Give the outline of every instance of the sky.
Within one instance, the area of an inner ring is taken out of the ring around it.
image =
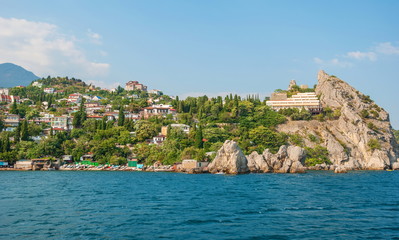
[[[162,90],[165,94],[183,97],[205,95],[212,96],[236,93],[241,95],[256,94],[267,96],[276,89],[286,89],[291,79],[295,79],[297,83],[312,86],[317,83],[317,72],[321,69],[342,79],[371,98],[390,113],[392,126],[399,130],[399,112],[397,96],[399,83],[399,1],[393,0],[332,1],[322,0],[241,0],[194,0],[122,0],[103,1],[99,0],[25,0],[0,0],[0,63],[9,62],[22,66],[41,77],[54,76],[66,76],[78,78],[101,87],[112,88],[132,80],[142,82],[150,88]]]

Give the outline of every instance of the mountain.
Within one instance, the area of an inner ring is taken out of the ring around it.
[[[2,63],[4,64],[0,64],[0,87],[11,87],[20,86],[18,85],[27,86],[33,81],[40,78],[38,76],[20,66],[10,63]]]
[[[361,93],[342,80],[334,76],[326,74],[323,70],[318,73],[318,83],[316,89],[316,93],[319,97],[324,109],[329,108],[338,113],[339,113],[338,119],[334,120],[319,121],[315,120],[309,121],[290,121],[284,124],[278,126],[278,131],[301,136],[305,145],[314,148],[319,144],[328,149],[331,161],[334,165],[344,167],[349,170],[357,169],[368,170],[380,170],[393,167],[394,168],[399,168],[399,148],[390,123],[388,113],[367,96]]]

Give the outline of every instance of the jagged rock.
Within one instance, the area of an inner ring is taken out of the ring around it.
[[[399,170],[399,161],[392,164],[392,169],[395,170]]]
[[[214,173],[218,173],[235,174],[248,173],[249,171],[247,159],[235,141],[226,140],[225,142],[218,152],[215,158],[208,166],[209,172]]]
[[[349,171],[343,166],[338,166],[334,171],[334,173],[346,173]]]
[[[263,154],[259,154],[255,151],[250,154],[247,158],[248,162],[248,167],[250,171],[251,172],[260,173],[264,173],[271,172],[272,169],[271,168],[266,160],[264,156],[268,156],[268,150],[266,150]]]
[[[378,106],[368,97],[358,91],[345,82],[335,76],[331,76],[321,70],[318,74],[318,82],[315,92],[320,97],[320,101],[324,109],[328,107],[339,113],[336,118],[324,121],[289,121],[278,126],[277,131],[284,132],[290,134],[298,134],[303,137],[305,145],[309,147],[314,147],[318,144],[328,148],[330,161],[337,166],[345,166],[346,169],[359,169],[382,170],[387,168],[391,168],[393,164],[398,163],[399,153],[399,147],[393,134],[389,119],[389,114],[383,109]],[[308,139],[309,134],[316,135],[321,139],[321,143],[317,143],[313,142]],[[377,141],[378,148],[371,149],[369,146],[370,141]]]
[[[265,172],[288,173],[302,173],[306,171],[303,165],[304,160],[306,155],[304,149],[297,146],[288,146],[282,145],[277,154],[273,154],[267,149],[261,154],[256,153],[258,152],[253,152],[247,157],[248,161],[248,166],[251,172]]]
[[[297,84],[295,80],[291,80],[289,86],[288,85],[288,90],[292,90],[294,86],[298,85]]]

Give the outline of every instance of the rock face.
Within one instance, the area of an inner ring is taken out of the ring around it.
[[[380,170],[395,167],[399,165],[398,160],[399,155],[398,144],[393,134],[389,119],[388,113],[376,104],[368,97],[358,91],[345,82],[334,76],[330,76],[323,71],[318,72],[318,83],[315,91],[320,98],[321,103],[324,109],[329,108],[333,111],[335,116],[329,120],[323,121],[311,120],[313,121],[290,121],[285,124],[279,125],[277,131],[293,134],[299,134],[303,139],[306,146],[313,147],[319,144],[326,147],[329,151],[329,157],[332,163],[337,166],[343,166],[347,170],[365,169],[372,170]],[[318,138],[320,142],[311,141],[310,134]],[[339,171],[344,168],[339,168]]]
[[[305,151],[301,148],[296,146],[288,146],[282,145],[279,150],[277,154],[271,154],[267,148],[262,154],[258,154],[257,152],[253,152],[247,157],[249,170],[252,172],[265,173],[269,172],[286,173],[302,173],[306,171],[303,165],[306,155]]]
[[[239,174],[246,173],[250,172],[247,163],[247,159],[235,141],[226,140],[225,142],[218,152],[215,158],[208,166],[209,172],[214,173]]]

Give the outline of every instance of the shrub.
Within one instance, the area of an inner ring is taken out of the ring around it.
[[[305,149],[307,153],[307,157],[305,163],[306,166],[314,166],[317,164],[321,164],[325,163],[328,164],[332,164],[330,160],[329,159],[329,154],[328,149],[319,145],[314,148],[308,148],[310,147],[305,148]]]
[[[376,126],[371,122],[370,121],[367,125],[368,128],[376,132],[380,131],[379,130],[377,126]]]
[[[312,134],[308,134],[308,137],[310,141],[315,143],[319,143],[320,141],[318,137]]]
[[[377,139],[371,139],[367,142],[369,143],[367,144],[371,151],[377,150],[381,149],[381,145]]]
[[[369,116],[369,112],[367,110],[363,109],[360,113],[361,117],[364,118],[368,118]]]
[[[289,135],[289,138],[291,142],[295,145],[300,146],[302,147],[304,143],[302,138],[301,136],[297,134],[292,134],[294,135]]]

